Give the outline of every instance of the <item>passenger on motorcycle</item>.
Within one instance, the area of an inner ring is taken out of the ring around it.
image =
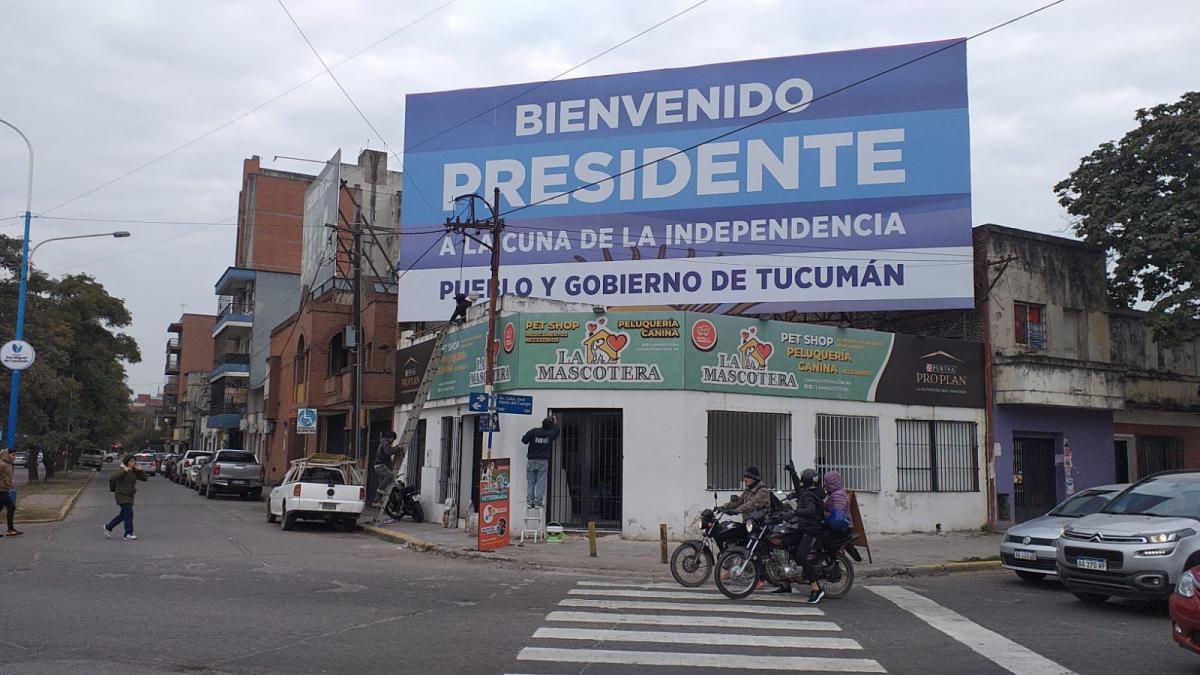
[[[817,472],[813,469],[805,469],[800,476],[800,489],[797,495],[797,506],[789,521],[796,525],[802,534],[800,541],[794,552],[794,558],[801,566],[804,579],[810,583],[809,604],[818,604],[825,594],[815,579],[809,555],[821,535],[824,518],[824,510],[822,490],[819,484]],[[783,586],[773,592],[780,593],[787,593],[791,591],[790,586]]]
[[[771,491],[761,480],[761,473],[757,467],[751,466],[744,471],[743,476],[745,488],[741,495],[718,507],[716,511],[723,511],[727,513],[735,513],[743,515],[760,510],[771,510]]]

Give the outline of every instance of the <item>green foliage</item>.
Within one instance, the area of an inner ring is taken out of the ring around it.
[[[1188,92],[1176,102],[1136,111],[1139,126],[1116,143],[1106,142],[1082,160],[1080,166],[1054,188],[1061,204],[1076,218],[1074,232],[1089,243],[1106,249],[1114,261],[1109,288],[1111,302],[1128,307],[1139,301],[1151,303],[1150,320],[1159,341],[1171,346],[1195,337],[1200,316],[1200,289],[1194,281],[1200,278],[1200,92]]]
[[[37,349],[38,358],[34,365],[23,373],[18,428],[18,446],[31,449],[96,447],[107,448],[126,431],[130,393],[125,383],[125,363],[137,363],[141,358],[135,339],[119,330],[131,325],[132,317],[122,300],[112,297],[89,275],[71,275],[55,280],[34,269],[30,275],[26,314],[25,338]],[[21,241],[0,235],[0,335],[10,338],[15,327]],[[0,380],[0,401],[7,403],[11,379],[4,373]]]

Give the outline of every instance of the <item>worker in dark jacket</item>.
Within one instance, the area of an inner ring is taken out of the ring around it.
[[[115,493],[115,501],[121,511],[104,527],[105,538],[110,538],[113,529],[119,524],[124,523],[124,540],[137,540],[133,526],[133,506],[137,490],[136,481],[147,481],[147,475],[136,467],[134,455],[128,455],[123,458],[121,466],[110,478],[110,487]]]
[[[751,466],[744,471],[743,476],[745,488],[740,496],[734,498],[718,508],[727,512],[744,515],[759,510],[770,510],[771,504],[771,493],[769,487],[764,484],[761,479],[761,473],[757,467]]]
[[[553,445],[561,432],[553,416],[547,416],[542,422],[541,426],[527,431],[522,438],[522,443],[527,445],[527,508],[542,508],[544,503],[549,466]]]

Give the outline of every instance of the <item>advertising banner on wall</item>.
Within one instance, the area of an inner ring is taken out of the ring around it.
[[[498,322],[496,390],[537,389],[617,390],[624,389],[677,389],[744,394],[978,408],[984,407],[983,353],[981,343],[741,317],[667,311],[594,314],[518,314],[502,317]],[[485,325],[477,325],[446,336],[442,361],[430,391],[430,399],[455,397],[483,391]],[[432,340],[398,351],[397,400],[411,404],[432,352]]]
[[[410,95],[406,98],[404,244],[400,259],[401,321],[440,319],[456,292],[485,294],[490,253],[481,243],[436,231],[454,212],[454,197],[499,189],[507,228],[502,237],[502,292],[616,306],[715,306],[717,313],[839,309],[866,310],[971,307],[970,171],[965,44],[931,43],[622,74],[543,83]]]
[[[338,215],[341,175],[341,152],[339,148],[305,192],[303,223],[301,274],[301,283],[315,289],[333,277],[336,271],[335,253],[337,232],[326,225],[340,226]]]
[[[480,503],[478,537],[478,549],[482,551],[496,550],[509,544],[511,524],[510,507],[510,494],[511,480],[510,459],[506,458],[482,459],[479,483],[479,497]]]

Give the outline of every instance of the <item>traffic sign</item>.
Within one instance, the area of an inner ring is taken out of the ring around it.
[[[24,370],[32,366],[36,358],[36,352],[32,345],[22,340],[11,340],[0,347],[0,363],[11,370]]]
[[[501,430],[500,425],[500,417],[496,412],[481,414],[478,419],[478,430],[481,432],[498,432]]]
[[[297,425],[296,429],[298,434],[317,434],[318,413],[316,408],[299,408],[297,416]]]
[[[471,412],[485,412],[489,410],[488,399],[488,395],[483,393],[470,393],[468,407]]]
[[[532,415],[533,409],[533,396],[505,394],[498,394],[496,397],[496,411],[502,413]]]

